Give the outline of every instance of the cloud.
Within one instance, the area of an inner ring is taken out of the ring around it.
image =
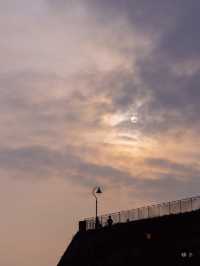
[[[178,176],[173,176],[172,178],[171,174],[169,175],[163,175],[165,176],[160,175],[160,179],[152,180],[146,180],[145,185],[144,183],[139,186],[136,192],[139,197],[139,193],[144,193],[143,197],[147,200],[151,200],[154,202],[159,202],[184,198],[198,195],[198,191],[197,188],[199,185],[199,178],[198,176],[194,176],[189,180],[183,180]]]
[[[94,93],[98,94],[99,90],[110,100],[111,106],[112,113],[130,110],[138,114],[138,120],[137,127],[129,123],[122,123],[118,126],[118,130],[140,131],[145,135],[158,135],[169,132],[185,131],[185,128],[189,129],[198,130],[199,126],[197,114],[199,106],[198,79],[199,79],[198,70],[198,15],[196,11],[199,5],[197,2],[189,3],[186,1],[154,1],[154,4],[148,1],[120,1],[116,2],[110,1],[85,1],[84,5],[79,2],[73,3],[66,1],[58,1],[51,6],[53,11],[56,6],[57,12],[68,12],[70,6],[74,10],[78,10],[82,7],[82,14],[78,13],[77,20],[82,18],[83,14],[88,14],[88,21],[92,21],[98,34],[94,33],[95,39],[99,33],[104,42],[100,42],[108,51],[111,54],[110,44],[115,40],[115,45],[111,47],[115,49],[120,56],[124,56],[129,65],[128,69],[118,65],[106,72],[101,67],[94,75],[93,79],[96,81],[93,87]],[[99,47],[97,42],[92,38],[91,40],[94,44],[97,51]],[[135,43],[141,45],[141,49],[135,48]],[[116,40],[123,39],[125,41],[116,43]],[[123,21],[120,28],[119,22]],[[94,56],[94,60],[100,59]],[[196,121],[194,129],[193,121]]]
[[[179,163],[164,159],[160,158],[146,158],[144,162],[151,166],[166,171],[170,171],[170,172],[173,177],[173,173],[177,173],[181,176],[199,176],[200,174],[200,169],[198,169],[197,165],[188,165],[181,163]]]
[[[47,39],[43,40],[42,47],[46,46],[46,41],[53,38],[49,32],[49,22],[55,23],[51,31],[59,32],[59,37],[63,36],[63,40],[69,42],[65,49],[57,47],[58,54],[66,59],[64,63],[66,67],[64,72],[55,73],[50,66],[49,71],[39,69],[35,70],[35,65],[32,66],[33,70],[20,70],[1,74],[2,93],[1,114],[4,121],[9,119],[12,139],[9,145],[14,147],[29,146],[30,142],[34,145],[48,145],[53,149],[59,148],[63,153],[63,144],[75,143],[81,151],[81,146],[88,147],[106,143],[106,138],[110,139],[115,136],[116,145],[124,135],[127,144],[135,144],[139,138],[144,140],[145,138],[156,139],[160,142],[167,137],[174,143],[177,138],[177,134],[183,135],[189,130],[195,133],[199,130],[199,92],[198,57],[195,58],[195,66],[187,73],[188,65],[193,65],[194,56],[190,53],[198,53],[189,41],[184,44],[185,53],[178,50],[179,43],[174,39],[174,35],[179,41],[186,36],[196,36],[196,24],[197,14],[193,12],[197,4],[191,5],[185,2],[173,1],[155,1],[153,5],[147,1],[120,1],[116,4],[112,1],[85,1],[84,6],[82,2],[61,1],[46,1],[49,9],[45,11],[44,26],[48,28]],[[78,66],[73,64],[73,71],[69,70],[72,61],[82,57],[86,58]],[[73,47],[74,42],[83,48],[78,56]],[[116,119],[117,123],[113,124],[109,119],[119,116],[125,119]],[[136,123],[131,123],[132,116],[138,117]],[[68,38],[70,32],[77,32],[72,36],[72,40]],[[5,139],[8,132],[3,128]],[[11,132],[17,132],[15,138]],[[5,140],[1,144],[5,148]],[[53,63],[54,56],[50,59]],[[194,149],[188,146],[188,150]],[[56,13],[56,18],[52,15]],[[191,20],[194,15],[195,20]]]
[[[63,222],[62,226],[57,225],[63,238],[63,248],[65,248],[65,221],[69,221],[69,212],[62,212],[65,207],[71,214],[78,217],[86,212],[90,216],[93,205],[84,193],[96,185],[102,185],[108,190],[102,203],[102,211],[110,211],[114,208],[133,208],[137,203],[165,201],[198,194],[199,182],[199,128],[200,97],[199,82],[200,61],[199,52],[199,2],[194,0],[153,0],[83,0],[72,1],[66,0],[39,0],[34,2],[0,1],[0,30],[1,34],[0,53],[1,59],[0,66],[0,170],[3,180],[1,187],[4,191],[1,195],[2,209],[6,218],[8,209],[11,223],[16,217],[25,222],[35,211],[39,226],[31,232],[41,232],[41,213],[50,213],[55,218],[55,209],[61,218],[52,223],[52,229],[58,220]],[[49,222],[45,215],[44,230],[49,239]],[[13,235],[8,242],[13,243],[21,241],[21,234],[13,241]],[[71,213],[71,199],[77,201],[73,213]],[[72,217],[66,227],[72,228]],[[9,227],[6,219],[2,230]],[[13,203],[18,202],[20,213]],[[38,180],[33,188],[31,180]],[[25,212],[22,206],[22,201],[26,204]],[[1,265],[10,264],[5,259]],[[48,191],[44,203],[44,191]],[[38,202],[38,187],[40,191],[40,199]],[[18,228],[14,227],[13,232],[19,232]],[[49,249],[48,241],[43,246]],[[46,253],[40,257],[47,258]],[[14,260],[18,262],[16,253]],[[83,198],[88,203],[82,203]],[[54,238],[50,243],[56,243]],[[45,265],[53,264],[48,261]]]
[[[132,185],[136,179],[127,172],[107,165],[95,164],[83,159],[73,152],[73,147],[67,147],[62,151],[58,150],[54,150],[44,146],[31,146],[29,147],[23,147],[15,149],[7,149],[1,150],[0,155],[0,165],[2,170],[7,170],[12,176],[17,177],[42,179],[55,177],[64,178],[68,181],[75,183],[80,184],[91,187],[100,182],[103,184],[115,183],[128,184]]]
[[[105,187],[109,187],[113,185],[122,185],[134,194],[131,197],[139,196],[146,200],[149,199],[165,200],[170,197],[175,198],[177,194],[180,197],[186,195],[196,194],[197,192],[196,188],[199,183],[199,167],[190,165],[187,166],[166,160],[156,158],[149,158],[145,160],[145,165],[151,166],[151,173],[144,173],[140,175],[132,175],[131,173],[116,166],[114,167],[103,164],[97,164],[82,158],[76,153],[78,151],[72,146],[66,147],[62,152],[59,150],[54,150],[44,146],[32,146],[28,147],[23,147],[16,149],[7,149],[1,150],[0,157],[0,161],[1,171],[5,171],[12,177],[25,179],[29,178],[37,180],[41,180],[58,177],[64,179],[69,183],[77,184],[90,188],[100,183]],[[151,176],[153,173],[153,179]]]
[[[198,40],[198,23],[199,19],[198,14],[193,10],[198,10],[199,3],[195,2],[194,5],[185,1],[180,3],[179,1],[168,1],[167,3],[162,1],[155,1],[154,5],[146,1],[142,1],[139,4],[133,1],[120,2],[116,5],[110,1],[109,3],[96,1],[97,9],[97,13],[103,10],[111,14],[118,17],[121,11],[124,16],[129,18],[129,27],[135,30],[142,31],[151,26],[155,26],[155,20],[160,27],[155,27],[157,38],[151,38],[153,50],[148,52],[144,58],[139,52],[136,61],[137,76],[125,75],[113,75],[113,79],[117,82],[112,84],[111,95],[113,102],[117,109],[124,108],[128,109],[135,105],[139,100],[144,99],[138,111],[140,117],[138,127],[146,134],[153,131],[154,134],[178,128],[184,131],[185,127],[194,127],[193,121],[196,121],[197,130],[199,126],[198,119],[199,97],[198,82],[199,76],[195,68],[192,73],[192,62],[196,65],[198,61],[198,53],[199,49]],[[181,76],[181,66],[180,62],[188,63],[190,68],[190,76],[186,75],[185,70]],[[143,24],[137,23],[136,16],[143,20]],[[145,18],[149,20],[145,24]],[[178,73],[177,67],[180,68]],[[154,14],[156,9],[156,17]]]

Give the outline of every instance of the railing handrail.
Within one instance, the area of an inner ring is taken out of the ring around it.
[[[178,200],[164,202],[156,204],[148,205],[132,209],[115,212],[99,216],[99,220],[103,223],[102,226],[105,226],[107,221],[103,221],[106,219],[110,216],[114,219],[113,224],[126,222],[127,220],[132,221],[151,218],[156,217],[158,217],[166,215],[190,212],[194,210],[200,209],[200,196],[192,196],[194,197],[185,198]],[[86,230],[93,229],[95,228],[95,217],[90,217],[83,220],[86,222]],[[188,204],[190,205],[184,207],[182,203]],[[198,201],[196,206],[194,205],[194,201]],[[167,209],[165,211],[165,208],[169,208]],[[171,209],[174,208],[173,210]]]

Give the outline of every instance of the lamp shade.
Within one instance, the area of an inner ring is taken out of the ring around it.
[[[97,194],[101,194],[102,192],[101,188],[99,186],[96,191]]]

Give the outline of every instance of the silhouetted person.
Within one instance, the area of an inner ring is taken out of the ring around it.
[[[113,220],[112,219],[110,214],[107,221],[108,227],[111,227],[113,223]]]

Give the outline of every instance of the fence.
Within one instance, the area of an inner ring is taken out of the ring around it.
[[[113,221],[113,224],[124,223],[131,221],[133,221],[163,216],[168,215],[184,213],[194,211],[200,209],[200,196],[197,197],[187,198],[185,199],[169,202],[138,208],[130,210],[113,213],[104,215],[98,217],[100,223],[102,227],[107,226],[107,221],[110,215]],[[90,230],[95,229],[95,218],[93,217],[94,218],[89,218],[84,220],[86,223],[86,230]]]

